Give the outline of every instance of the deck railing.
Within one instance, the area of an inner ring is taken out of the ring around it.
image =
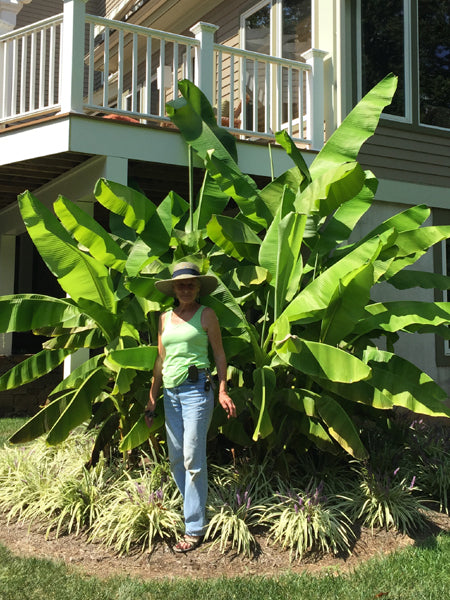
[[[305,55],[306,63],[287,60],[214,43],[215,25],[199,23],[191,29],[195,37],[183,36],[85,14],[84,0],[65,0],[63,14],[15,31],[0,37],[0,125],[32,118],[50,112],[124,115],[142,121],[169,121],[165,109],[166,102],[179,96],[177,82],[184,78],[192,80],[201,88],[215,108],[219,123],[245,138],[272,138],[275,131],[286,129],[294,140],[318,149],[323,145],[323,58],[325,53],[314,50]]]

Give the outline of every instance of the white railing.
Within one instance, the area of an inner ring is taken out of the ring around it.
[[[218,122],[244,138],[273,138],[274,132],[285,128],[294,140],[318,149],[323,145],[323,59],[325,53],[313,49],[304,55],[306,63],[273,57],[213,43],[216,26],[200,22],[191,29],[195,37],[183,36],[85,14],[84,0],[65,0],[63,14],[0,37],[0,124],[37,116],[50,111],[125,115],[144,122],[156,120],[160,122],[169,121],[165,110],[166,102],[178,96],[178,80],[186,78],[196,82],[216,109]]]
[[[5,122],[21,119],[59,109],[59,91],[61,32],[63,19],[62,15],[58,15],[13,32],[0,36],[0,122]]]

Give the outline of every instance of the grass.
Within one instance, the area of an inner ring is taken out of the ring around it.
[[[286,574],[275,577],[249,577],[202,580],[189,579],[144,581],[127,577],[116,577],[105,581],[76,573],[62,564],[40,559],[28,559],[16,557],[0,544],[0,600],[113,600],[152,600],[162,598],[173,600],[229,600],[245,598],[249,600],[302,600],[369,600],[381,597],[387,600],[441,600],[447,596],[450,583],[450,573],[448,566],[450,559],[450,535],[441,535],[436,538],[429,538],[424,544],[397,552],[384,558],[370,560],[349,574],[332,573],[327,571],[321,576]]]
[[[0,449],[6,443],[10,436],[14,433],[24,424],[29,420],[27,417],[20,418],[0,418]]]

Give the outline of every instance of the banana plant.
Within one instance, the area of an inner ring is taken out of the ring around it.
[[[320,151],[309,169],[289,136],[283,131],[275,136],[294,162],[294,166],[259,191],[255,182],[238,169],[234,139],[218,132],[202,92],[186,80],[179,84],[182,97],[168,104],[168,113],[220,189],[231,196],[238,207],[233,217],[213,214],[205,229],[214,246],[209,257],[212,269],[223,283],[207,302],[219,313],[237,385],[232,392],[244,415],[251,414],[253,442],[263,438],[270,447],[305,449],[311,443],[333,452],[340,447],[358,459],[367,456],[354,418],[362,411],[382,415],[381,411],[400,407],[431,416],[450,416],[443,402],[448,395],[424,373],[392,350],[398,332],[434,332],[449,337],[450,303],[372,302],[371,289],[383,281],[402,288],[419,283],[412,275],[400,276],[404,268],[415,263],[432,245],[450,237],[450,227],[422,227],[430,212],[425,206],[412,207],[381,224],[359,241],[349,241],[354,227],[370,208],[376,192],[377,180],[370,171],[364,171],[356,160],[361,146],[374,132],[383,108],[390,103],[396,88],[396,77],[389,75],[364,97]],[[237,440],[249,440],[247,424],[222,424],[223,431]],[[420,274],[425,286],[432,286],[433,274]],[[386,351],[377,349],[381,337],[386,343]],[[448,288],[449,277],[439,283]]]

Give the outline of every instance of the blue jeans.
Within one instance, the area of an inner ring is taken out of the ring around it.
[[[206,447],[207,432],[211,421],[214,403],[214,394],[212,390],[205,391],[206,373],[199,373],[199,378],[197,382],[193,383],[187,380],[177,387],[164,389],[164,403],[168,450],[172,474],[184,501],[185,534],[199,536],[204,535],[206,524],[206,517],[205,513],[208,490]]]

